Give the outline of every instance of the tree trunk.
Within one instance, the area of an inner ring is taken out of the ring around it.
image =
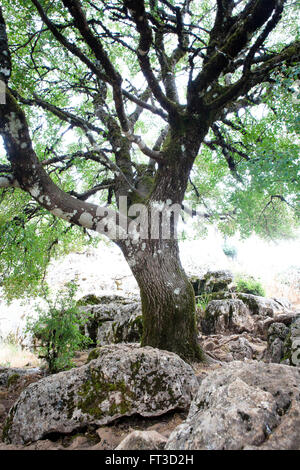
[[[139,285],[142,303],[143,323],[143,329],[142,346],[150,346],[176,353],[185,360],[190,362],[203,360],[203,354],[197,340],[197,334],[195,312],[195,297],[193,288],[182,267],[179,257],[178,241],[174,239],[167,240],[144,240],[134,248],[123,250],[125,256]]]
[[[198,343],[195,312],[195,296],[193,288],[186,275],[180,262],[177,235],[177,223],[189,176],[194,159],[198,152],[201,140],[205,134],[207,129],[201,131],[190,126],[187,138],[184,132],[177,129],[170,130],[164,150],[164,165],[159,166],[155,180],[154,187],[146,203],[147,211],[141,210],[140,216],[132,221],[141,227],[137,234],[136,229],[129,231],[129,238],[120,245],[124,255],[139,285],[141,297],[143,318],[143,328],[142,345],[174,352],[188,362],[204,360],[204,356]]]

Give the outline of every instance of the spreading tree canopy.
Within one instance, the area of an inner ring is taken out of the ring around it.
[[[239,230],[245,237],[256,230],[261,236],[277,237],[290,236],[299,216],[299,164],[297,132],[299,128],[299,73],[300,45],[297,27],[297,3],[290,0],[146,0],[11,0],[1,2],[0,28],[0,131],[4,143],[0,159],[0,239],[2,281],[8,293],[19,294],[40,279],[51,255],[69,249],[93,231],[107,236],[120,247],[140,287],[143,312],[143,344],[173,351],[190,360],[201,358],[195,326],[195,301],[193,291],[180,263],[176,230],[180,210],[193,213],[204,222],[213,221],[227,234]],[[185,199],[193,201],[198,207],[192,212]]]

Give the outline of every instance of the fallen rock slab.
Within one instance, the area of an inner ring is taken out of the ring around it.
[[[265,449],[270,448],[300,450],[300,369],[286,365],[268,364],[252,361],[246,362],[234,361],[212,373],[202,381],[197,394],[191,405],[187,420],[173,431],[166,445],[165,450],[220,450]]]
[[[91,425],[102,426],[124,416],[140,415],[146,417],[159,416],[173,409],[188,409],[193,396],[198,388],[198,382],[192,368],[175,354],[148,347],[141,347],[135,344],[120,344],[105,346],[98,349],[94,360],[83,366],[47,377],[31,385],[22,392],[18,400],[10,410],[3,432],[4,441],[8,443],[21,444],[45,439],[55,433],[67,434]]]

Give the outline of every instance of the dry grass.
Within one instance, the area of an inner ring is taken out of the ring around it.
[[[264,282],[264,286],[266,289],[266,293],[268,297],[282,297],[287,299],[291,302],[292,306],[296,310],[300,310],[300,270],[298,269],[291,270],[276,274],[273,278],[265,279]]]
[[[3,342],[5,343],[0,344],[0,366],[5,367],[19,367],[21,368],[27,366],[36,367],[40,366],[40,361],[34,354],[27,350],[22,349],[20,346],[11,343],[7,343]]]

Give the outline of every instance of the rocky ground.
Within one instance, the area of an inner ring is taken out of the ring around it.
[[[105,426],[97,427],[91,427],[81,432],[76,432],[65,435],[62,434],[52,435],[50,439],[44,439],[24,445],[8,444],[0,441],[0,451],[5,450],[112,450],[119,446],[122,441],[136,431],[159,433],[158,434],[163,437],[161,447],[158,443],[158,448],[163,448],[172,431],[187,418],[188,410],[172,410],[160,416],[144,418],[137,415],[121,418]],[[43,372],[37,373],[28,368],[18,369],[0,369],[0,435],[2,435],[4,426],[10,410],[17,400],[22,392],[31,384],[37,382],[47,375]],[[194,364],[195,374],[199,382],[211,372],[221,367],[220,364],[213,363],[209,364]],[[75,359],[76,367],[80,367],[86,364],[89,352],[78,352]],[[153,444],[153,448],[157,448],[156,440]]]
[[[236,292],[231,274],[225,270],[192,279],[197,298],[206,298],[206,304],[199,304],[197,315],[200,343],[206,354],[206,363],[188,365],[174,354],[150,348],[141,348],[138,344],[141,332],[141,306],[138,298],[127,298],[119,295],[83,297],[79,305],[84,316],[87,312],[92,316],[84,328],[96,347],[92,353],[84,352],[77,354],[75,368],[50,376],[38,369],[0,369],[0,432],[3,436],[0,450],[27,449],[31,450],[84,449],[94,450],[131,449],[286,449],[300,450],[300,313],[294,310],[288,302],[282,299],[260,297],[252,294]]]

